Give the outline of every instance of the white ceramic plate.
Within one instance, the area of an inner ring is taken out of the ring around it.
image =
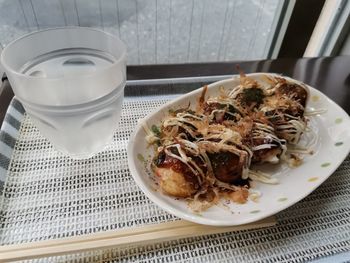
[[[152,147],[148,147],[145,137],[146,135],[142,126],[142,121],[150,127],[154,124],[159,125],[162,118],[167,115],[170,108],[174,109],[188,105],[189,101],[194,105],[202,90],[201,88],[180,97],[173,101],[166,104],[142,120],[135,130],[130,139],[128,147],[128,160],[130,171],[136,182],[145,194],[154,202],[165,210],[181,218],[201,224],[224,226],[246,224],[272,215],[296,203],[308,195],[330,176],[348,155],[350,148],[350,119],[347,113],[335,103],[320,92],[309,86],[310,94],[307,109],[326,109],[325,113],[310,117],[310,125],[316,134],[318,134],[316,143],[313,148],[315,154],[304,157],[304,163],[299,167],[291,169],[284,164],[274,165],[265,165],[263,169],[273,173],[273,177],[278,178],[279,185],[269,185],[258,182],[254,190],[260,191],[262,195],[257,203],[250,200],[245,204],[231,204],[227,206],[215,206],[199,214],[193,213],[187,206],[186,201],[167,196],[156,190],[149,166],[151,158],[154,154]],[[239,84],[239,77],[229,79],[217,82],[208,86],[208,95],[217,95],[220,87],[229,89]],[[261,80],[261,76],[266,73],[256,73],[248,75],[257,80]],[[304,140],[310,139],[310,133],[304,135]]]

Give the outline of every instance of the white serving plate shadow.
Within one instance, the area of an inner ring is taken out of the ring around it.
[[[183,219],[202,224],[221,226],[237,225],[250,223],[270,216],[291,206],[307,196],[326,180],[346,158],[350,149],[350,118],[344,110],[318,90],[308,86],[310,93],[307,109],[326,109],[326,112],[310,117],[310,125],[319,136],[313,149],[315,154],[305,156],[303,165],[292,169],[283,164],[273,165],[266,165],[263,169],[273,173],[273,177],[278,178],[280,184],[276,185],[257,183],[254,189],[262,193],[258,202],[249,201],[243,205],[231,203],[226,206],[214,206],[199,214],[193,212],[189,209],[186,201],[173,198],[164,194],[155,187],[152,173],[149,167],[150,160],[153,155],[153,147],[149,147],[145,139],[146,134],[141,123],[145,123],[150,127],[154,124],[159,125],[162,119],[168,114],[168,110],[186,106],[190,102],[193,106],[202,92],[201,88],[180,97],[164,105],[140,121],[130,138],[128,146],[128,163],[133,178],[149,199],[168,212]],[[239,77],[235,76],[232,78],[216,82],[208,85],[208,95],[218,94],[219,88],[230,89],[239,84]],[[257,80],[261,80],[262,75],[275,75],[264,73],[256,73],[247,75]],[[298,81],[286,78],[291,81]]]

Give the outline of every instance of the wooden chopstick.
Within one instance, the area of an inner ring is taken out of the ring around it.
[[[275,217],[268,217],[268,218],[249,224],[237,226],[222,227],[208,226],[197,224],[183,220],[173,221],[155,225],[149,225],[140,227],[108,231],[72,237],[20,244],[4,246],[0,247],[0,262],[6,262],[44,257],[48,257],[81,252],[89,250],[97,250],[135,245],[142,245],[155,243],[168,240],[172,240],[189,237],[228,232],[242,230],[266,227],[276,224]]]

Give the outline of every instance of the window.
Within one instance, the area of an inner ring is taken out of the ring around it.
[[[0,0],[0,42],[3,47],[16,38],[29,32],[52,27],[71,26],[84,26],[100,28],[120,37],[128,45],[128,63],[132,65],[180,63],[260,59],[276,56],[293,8],[295,1],[263,0],[246,1],[242,0],[220,0],[216,1],[206,0]]]

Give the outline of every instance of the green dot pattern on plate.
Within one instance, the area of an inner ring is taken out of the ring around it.
[[[343,142],[337,142],[336,141],[335,146],[339,146],[343,145]]]
[[[254,210],[249,213],[254,214],[261,212],[260,211],[260,210]]]
[[[336,118],[335,121],[336,124],[338,124],[342,123],[343,119],[342,121],[342,118]]]
[[[144,162],[145,160],[142,154],[138,153],[140,154],[137,154],[137,157],[140,162]]]
[[[308,179],[309,182],[313,182],[318,180],[318,177],[312,177]]]
[[[315,102],[319,101],[320,97],[316,95],[313,95],[315,96],[311,96],[313,97],[311,98],[313,102]]]
[[[326,162],[322,164],[321,163],[321,167],[325,168],[326,167],[330,166],[331,163],[327,162]]]
[[[288,200],[288,198],[284,197],[278,199],[279,202],[283,202]]]

